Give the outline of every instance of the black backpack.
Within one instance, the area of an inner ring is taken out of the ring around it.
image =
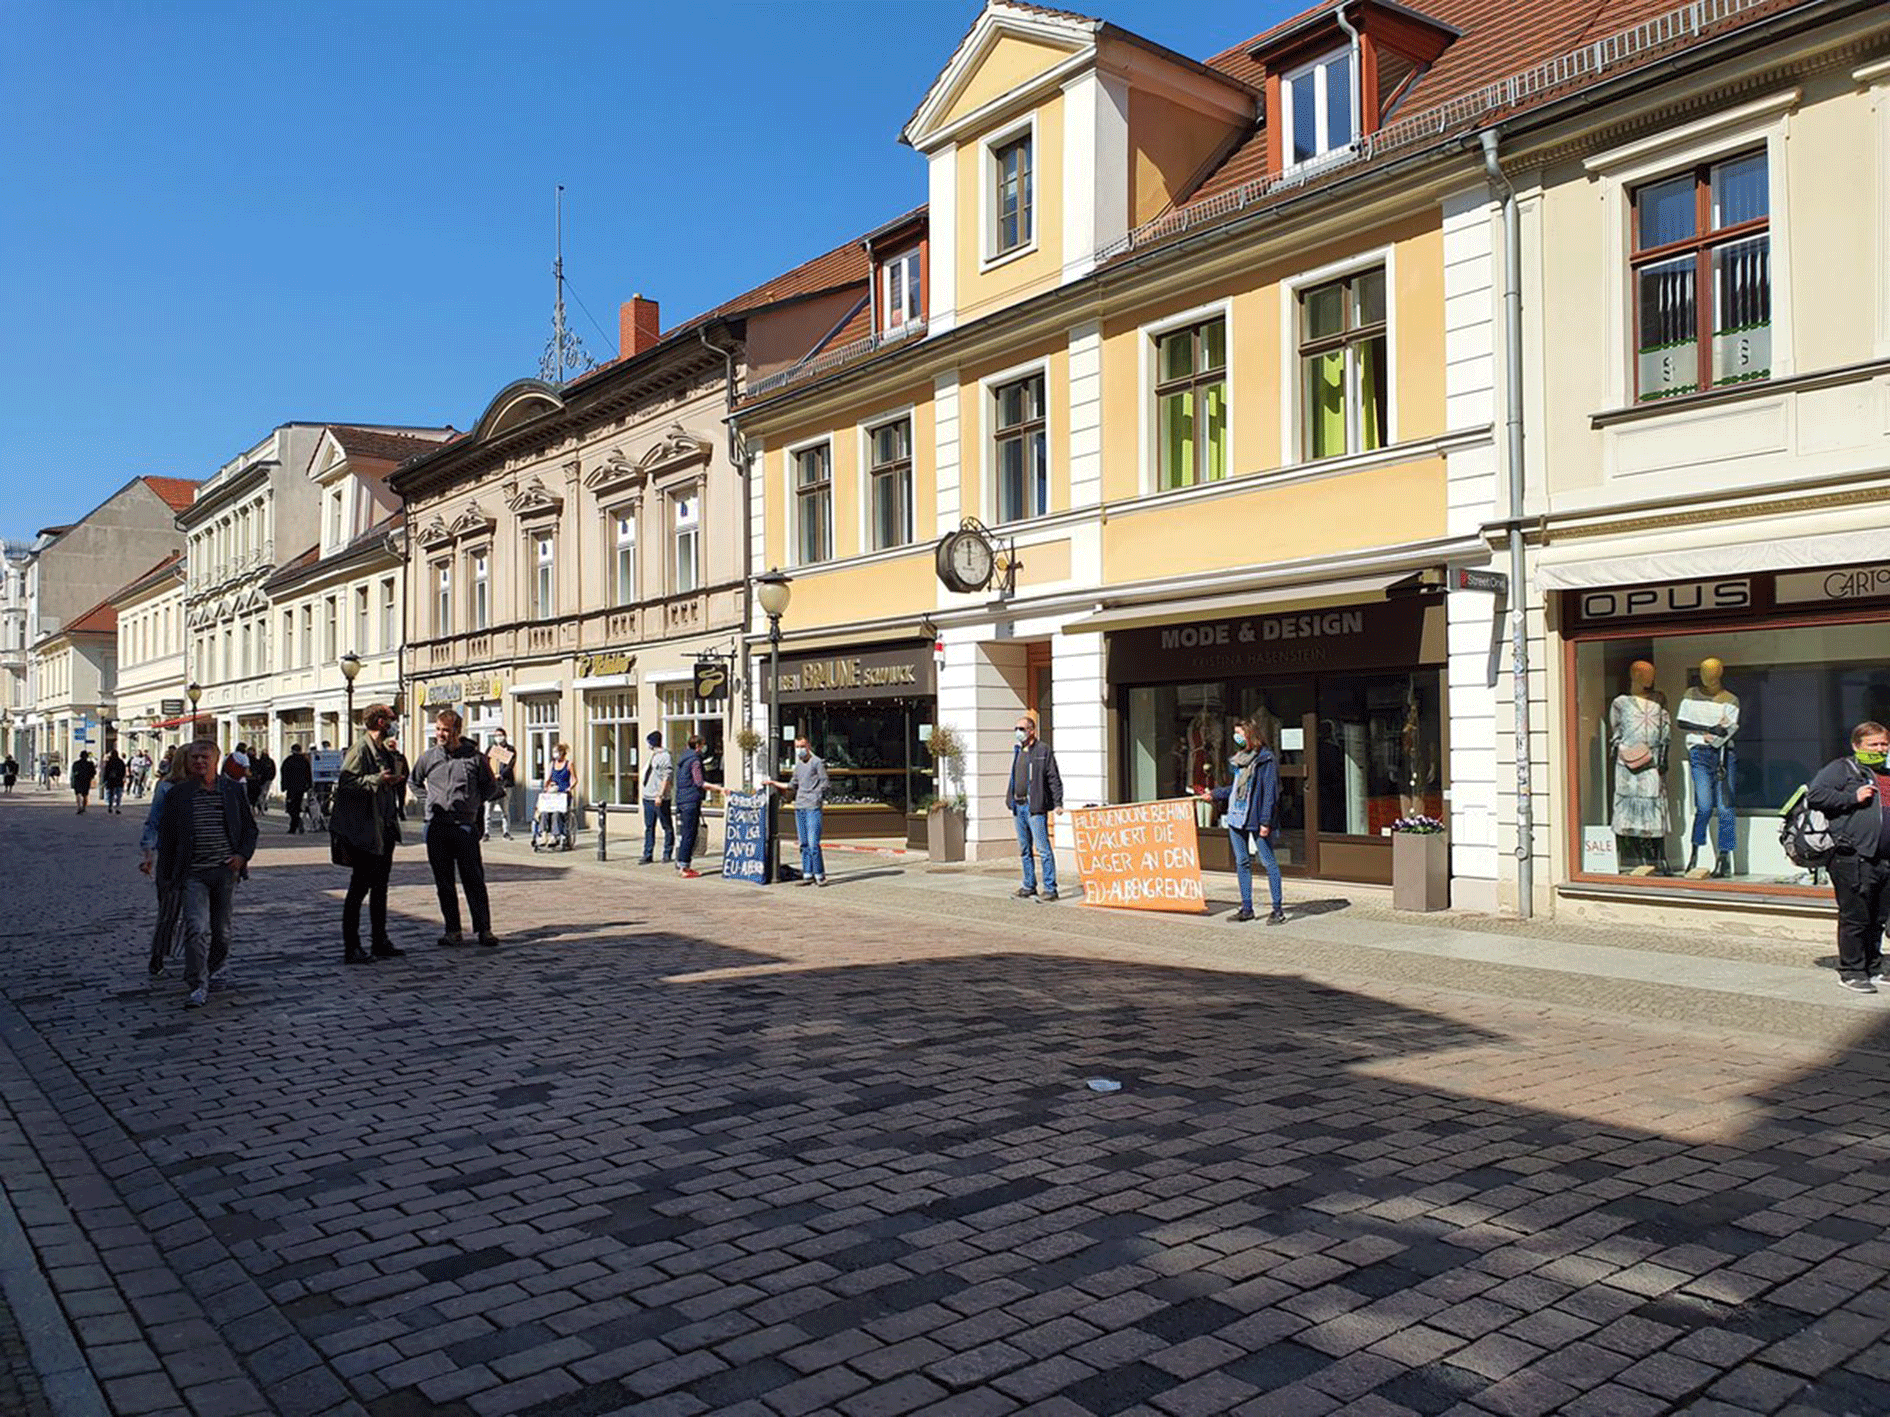
[[[1809,784],[1800,787],[1782,807],[1779,839],[1787,857],[1795,865],[1806,870],[1827,867],[1839,851],[1839,841],[1826,814],[1808,804]],[[1860,776],[1859,782],[1868,781],[1867,777]]]

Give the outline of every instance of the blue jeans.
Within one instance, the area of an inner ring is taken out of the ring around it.
[[[1033,893],[1037,888],[1037,862],[1041,863],[1044,894],[1057,893],[1055,858],[1049,837],[1047,814],[1031,813],[1026,803],[1020,803],[1013,807],[1022,865],[1022,886]],[[1033,862],[1033,846],[1036,858]]]
[[[826,875],[821,842],[823,819],[823,807],[795,808],[798,843],[801,857],[801,870],[804,878],[824,880]]]
[[[697,842],[703,801],[699,799],[692,801],[676,801],[676,809],[679,821],[679,839],[677,844],[676,863],[683,870],[690,869]]]
[[[653,861],[657,826],[661,824],[664,837],[664,847],[662,859],[666,864],[673,860],[675,845],[675,825],[670,801],[644,798],[642,802],[645,830],[641,861],[647,863]]]
[[[1282,907],[1281,877],[1270,837],[1229,828],[1228,833],[1234,856],[1242,909],[1252,912],[1252,868],[1256,859],[1265,871],[1268,881],[1272,910],[1278,913]]]
[[[1703,746],[1694,746],[1688,750],[1690,776],[1695,807],[1691,836],[1693,846],[1705,845],[1709,818],[1718,813],[1716,851],[1730,855],[1736,847],[1736,830],[1732,794],[1737,755],[1729,747],[1723,753],[1724,774],[1720,772],[1722,757],[1721,750]]]

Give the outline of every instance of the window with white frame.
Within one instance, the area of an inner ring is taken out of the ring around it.
[[[313,602],[303,604],[301,612],[299,664],[306,668],[314,664],[314,624],[315,614]]]
[[[353,653],[364,654],[371,652],[370,629],[370,587],[362,585],[354,589],[354,638]]]
[[[1157,486],[1164,491],[1222,479],[1228,474],[1226,318],[1217,316],[1156,335],[1154,383],[1157,431]]]
[[[1046,514],[1049,498],[1044,374],[1037,373],[995,386],[991,391],[994,418],[993,453],[995,473],[995,510],[998,523],[1028,519]]]
[[[556,615],[555,538],[550,532],[540,532],[532,537],[534,573],[533,609],[535,617],[541,621],[552,618]]]
[[[471,622],[468,628],[473,631],[482,631],[490,628],[491,620],[490,576],[490,553],[484,549],[471,553],[468,557],[471,594]]]
[[[1031,131],[1025,131],[995,144],[990,151],[992,166],[990,256],[996,258],[1029,246],[1034,237],[1034,140]]]
[[[444,560],[434,565],[434,620],[433,629],[436,637],[444,637],[452,634],[452,580],[450,564]]]
[[[672,593],[681,594],[697,590],[703,582],[703,569],[701,561],[701,493],[699,487],[673,493],[670,499],[673,549],[672,566]]]
[[[324,652],[323,663],[333,663],[339,658],[339,603],[337,597],[332,595],[325,598]]]
[[[282,613],[282,630],[279,645],[283,662],[280,667],[284,669],[292,667],[290,660],[294,647],[294,611],[288,610]]]
[[[342,542],[343,530],[343,489],[339,485],[331,490],[327,498],[328,543],[331,550],[339,546]]]
[[[833,553],[832,499],[832,460],[830,443],[822,443],[793,453],[796,560],[798,564],[811,564],[831,560]]]
[[[1282,150],[1286,166],[1298,165],[1347,147],[1354,141],[1351,58],[1349,50],[1341,49],[1286,75],[1281,82],[1283,134]]]
[[[1389,378],[1385,269],[1376,267],[1301,290],[1299,295],[1298,350],[1301,384],[1302,451],[1308,460],[1376,450],[1388,442]]]
[[[870,544],[875,550],[907,545],[913,540],[912,500],[912,422],[908,416],[875,426],[867,431],[870,534]]]
[[[1631,259],[1636,310],[1635,391],[1637,401],[1653,401],[1726,385],[1766,379],[1771,375],[1771,295],[1769,185],[1766,153],[1761,150],[1714,162],[1640,187],[1633,194],[1633,249]]]
[[[397,585],[392,577],[381,580],[381,645],[384,650],[390,650],[398,647],[400,640],[400,628],[398,616]],[[285,624],[285,639],[288,631]]]
[[[623,508],[611,514],[609,521],[612,533],[613,565],[613,591],[616,605],[623,606],[634,603],[637,596],[637,527],[634,512]]]
[[[908,323],[923,317],[920,251],[915,247],[886,260],[881,267],[881,295],[882,327],[889,331],[901,329]]]

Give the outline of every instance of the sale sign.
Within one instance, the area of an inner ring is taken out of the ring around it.
[[[1196,798],[1183,798],[1119,806],[1069,809],[1075,841],[1075,867],[1083,882],[1085,905],[1185,913],[1205,913],[1207,909],[1198,848]]]

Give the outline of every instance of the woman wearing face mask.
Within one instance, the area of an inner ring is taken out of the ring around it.
[[[826,886],[827,882],[821,840],[822,835],[824,799],[829,787],[829,774],[824,760],[812,753],[810,740],[804,736],[795,739],[795,763],[789,781],[769,781],[776,789],[792,792],[801,858],[802,885]]]
[[[1252,920],[1252,867],[1256,857],[1267,874],[1272,909],[1265,922],[1271,926],[1286,923],[1282,905],[1281,880],[1272,842],[1279,796],[1278,762],[1251,720],[1235,723],[1232,735],[1236,751],[1228,764],[1233,775],[1228,785],[1212,789],[1212,799],[1225,807],[1225,821],[1235,859],[1242,906],[1232,919],[1243,922]]]
[[[1881,953],[1883,936],[1890,919],[1890,728],[1873,720],[1858,724],[1851,732],[1852,753],[1825,766],[1808,786],[1807,802],[1827,818],[1838,849],[1828,866],[1838,909],[1839,982],[1842,986],[1860,993],[1874,993],[1884,978]]]
[[[573,819],[576,793],[575,772],[569,758],[569,744],[559,743],[554,748],[553,757],[541,788],[543,792],[564,794],[566,803],[565,811],[541,814],[540,822],[534,833],[534,848],[555,839],[558,844],[556,849],[569,850],[572,845],[570,825]]]

